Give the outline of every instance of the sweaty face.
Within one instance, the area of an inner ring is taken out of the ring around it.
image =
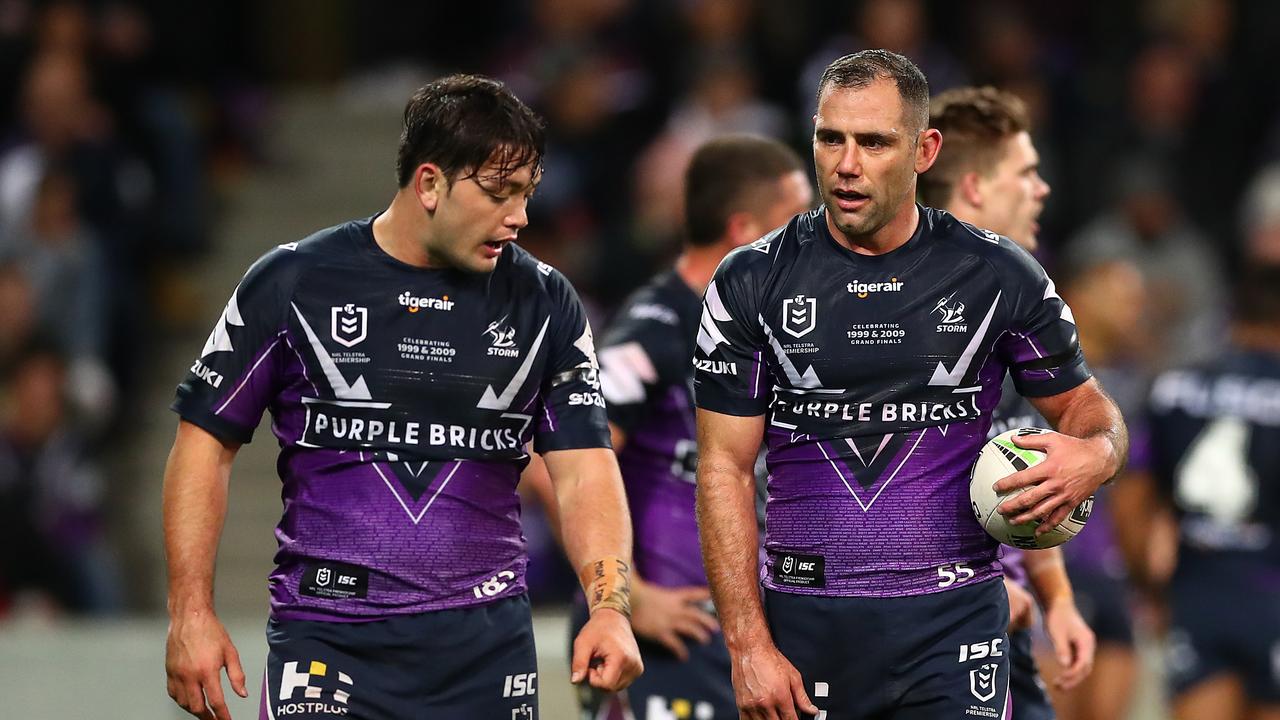
[[[994,170],[988,176],[979,178],[979,186],[983,204],[984,221],[976,224],[1008,237],[1029,251],[1037,249],[1038,220],[1051,187],[1038,175],[1039,157],[1027,132],[1022,132],[1003,141],[1004,151]]]
[[[533,168],[524,165],[504,178],[499,174],[492,160],[470,178],[464,172],[447,184],[447,189],[441,193],[434,217],[437,230],[426,249],[432,265],[452,267],[469,272],[485,273],[493,271],[506,244],[515,240],[520,229],[528,224],[527,205],[541,177],[533,177]]]
[[[872,235],[890,222],[907,204],[914,202],[919,132],[907,118],[901,97],[892,79],[879,79],[862,88],[828,88],[822,93],[815,118],[814,153],[818,187],[832,224],[848,238]]]

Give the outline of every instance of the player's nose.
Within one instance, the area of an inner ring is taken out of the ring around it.
[[[862,174],[861,159],[858,148],[856,143],[849,143],[844,150],[836,167],[836,172],[841,175],[847,175],[858,176]]]
[[[504,226],[517,230],[521,229],[528,225],[527,202],[520,202],[513,211],[504,218]]]

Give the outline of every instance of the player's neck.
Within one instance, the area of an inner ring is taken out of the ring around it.
[[[702,295],[711,281],[719,264],[727,253],[723,242],[708,246],[686,246],[675,262],[675,271],[688,286],[698,295]]]
[[[829,213],[825,213],[829,231],[837,243],[857,254],[866,255],[881,255],[892,251],[903,245],[911,239],[919,222],[919,211],[914,202],[909,202],[885,225],[876,231],[863,235],[847,235],[835,226]]]
[[[383,251],[395,259],[408,265],[425,268],[434,267],[429,259],[425,239],[429,234],[429,228],[420,207],[416,207],[416,199],[403,192],[398,192],[387,209],[374,220],[372,229],[375,242]],[[407,206],[410,201],[415,202],[415,207]]]

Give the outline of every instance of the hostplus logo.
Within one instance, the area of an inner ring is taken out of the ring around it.
[[[324,697],[330,690],[322,686],[329,675],[327,664],[317,661],[311,661],[306,672],[299,672],[299,662],[287,662],[283,668],[280,681],[279,702],[274,709],[276,717],[323,714],[335,716],[346,716],[349,711],[350,688],[354,686],[353,679],[345,673],[335,672],[336,684],[340,686],[331,690],[330,699]],[[301,700],[293,699],[298,689],[303,691]]]
[[[859,298],[864,299],[873,293],[900,292],[905,284],[894,277],[887,282],[881,282],[867,283],[860,281],[854,281],[846,284],[847,293],[854,294]]]
[[[410,313],[416,313],[424,309],[440,311],[451,311],[456,303],[446,295],[439,298],[425,297],[417,297],[407,290],[398,295],[398,303],[402,306],[407,307]]]

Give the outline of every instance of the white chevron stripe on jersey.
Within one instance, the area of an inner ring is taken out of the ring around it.
[[[202,349],[200,357],[203,358],[214,352],[232,351],[234,350],[229,334],[229,326],[243,327],[245,325],[238,307],[237,295],[239,286],[234,290],[220,317]]]
[[[535,361],[548,327],[550,317],[548,316],[544,321],[534,342],[512,380],[508,383],[501,396],[496,396],[491,385],[487,385],[477,406],[481,409],[504,411],[509,409],[516,395],[527,378]],[[583,336],[589,342],[590,336],[588,327]]]
[[[354,383],[348,385],[334,361],[308,323],[298,307],[294,303],[290,303],[296,314],[306,334],[312,350],[337,398],[355,400],[373,400],[363,376],[358,376]]]
[[[796,388],[817,389],[822,387],[821,382],[811,364],[803,375],[800,374],[777,340],[768,324],[760,316],[759,320],[765,332],[767,339],[787,377],[788,381]]]
[[[929,382],[929,386],[958,386],[965,376],[975,355],[986,335],[995,311],[999,303],[1002,291],[998,292],[982,322],[965,348],[955,367],[948,371],[942,361],[938,363]]]
[[[715,322],[732,322],[732,318],[728,313],[718,293],[715,281],[711,281],[704,295],[703,311],[697,341],[700,350],[705,354],[710,355],[715,349],[718,344],[729,344],[728,340],[718,328]]]
[[[650,358],[640,343],[634,341],[604,348],[599,353],[601,368],[600,380],[602,393],[607,403],[621,404],[631,404],[643,402],[647,394],[645,386],[656,384],[658,380],[657,373]]]

